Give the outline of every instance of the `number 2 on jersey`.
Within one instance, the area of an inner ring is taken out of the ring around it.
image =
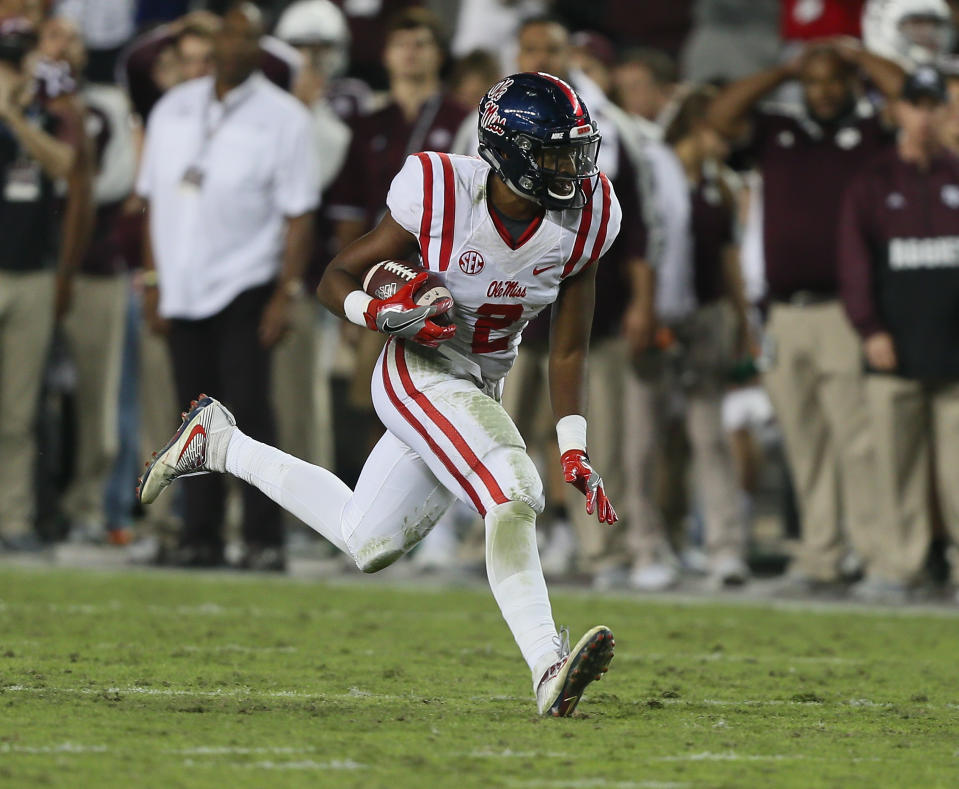
[[[505,330],[521,319],[524,307],[520,304],[494,304],[488,303],[480,306],[477,311],[479,316],[474,329],[472,345],[472,352],[477,354],[490,353],[507,350],[510,337],[506,336],[490,341],[490,333],[494,330]]]

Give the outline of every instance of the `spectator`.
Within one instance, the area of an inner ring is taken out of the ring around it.
[[[779,59],[782,45],[779,34],[779,0],[696,0],[693,10],[693,26],[683,44],[679,59],[680,69],[686,79],[696,82],[706,82],[718,79],[731,80],[743,78],[759,69],[768,67]]]
[[[126,95],[116,86],[89,82],[80,89],[85,115],[85,125],[94,145],[93,203],[97,209],[88,253],[82,255],[73,290],[72,306],[63,324],[76,373],[76,448],[73,458],[73,475],[63,501],[72,537],[101,540],[107,537],[104,504],[106,483],[118,451],[119,442],[116,412],[127,301],[126,229],[128,222],[126,200],[131,193],[137,164],[131,113]],[[42,25],[38,50],[48,61],[66,63],[75,75],[85,72],[86,51],[77,29],[69,20],[54,17]],[[64,84],[47,83],[44,90],[47,95],[60,90],[71,93],[77,88],[72,78]]]
[[[456,27],[452,42],[452,51],[455,56],[461,57],[477,49],[495,53],[499,59],[498,71],[504,74],[511,73],[517,58],[516,39],[523,20],[546,13],[549,3],[545,0],[461,0]]]
[[[407,11],[423,5],[423,0],[347,0],[334,0],[346,16],[350,32],[349,76],[360,79],[377,90],[387,87],[389,80],[389,66],[382,62],[382,54],[391,35],[393,20]],[[432,17],[439,24],[438,18]]]
[[[172,42],[176,42],[179,55],[183,60],[184,69],[183,80],[209,74],[211,44],[210,39],[220,26],[220,17],[207,11],[196,11],[142,35],[130,42],[119,59],[117,81],[127,89],[134,107],[141,118],[146,119],[151,109],[163,93],[163,88],[154,81],[155,63]],[[281,88],[290,89],[300,60],[294,50],[272,36],[263,36],[260,41],[259,66],[265,76]],[[179,40],[180,33],[186,33],[183,41]]]
[[[351,123],[353,136],[345,164],[331,194],[331,216],[338,222],[337,239],[341,248],[371,228],[385,209],[383,201],[393,178],[408,154],[422,150],[448,151],[455,134],[468,111],[444,92],[440,75],[445,50],[443,38],[435,17],[424,9],[413,8],[403,12],[391,22],[382,58],[388,71],[390,87],[386,106]]]
[[[499,62],[493,54],[486,50],[475,49],[460,57],[454,63],[449,80],[450,92],[452,98],[465,108],[472,109],[478,106],[490,84],[493,84],[502,77]]]
[[[855,172],[885,145],[888,137],[872,110],[856,100],[854,66],[859,66],[887,96],[898,94],[903,72],[894,64],[860,49],[838,44],[810,47],[794,60],[729,85],[714,101],[710,114],[713,125],[730,140],[738,139],[744,123],[752,121],[751,149],[763,178],[763,242],[770,307],[767,329],[766,386],[776,410],[795,487],[802,524],[802,544],[788,583],[803,589],[820,582],[837,582],[846,550],[841,523],[861,561],[873,558],[872,532],[876,516],[874,457],[857,342],[839,303],[836,258],[837,220],[842,189]],[[756,104],[779,85],[797,77],[801,82],[805,105],[795,112],[755,111]]]
[[[184,25],[177,31],[173,39],[173,43],[179,67],[179,77],[178,82],[191,80],[212,75],[214,67],[214,38],[218,25],[209,20],[209,25],[200,22]]]
[[[292,91],[311,108],[324,129],[332,123],[319,115],[331,109],[339,118],[347,121],[369,109],[371,95],[369,87],[361,80],[344,76],[348,68],[350,35],[344,15],[331,0],[299,0],[287,8],[278,21],[275,34],[279,39],[299,51],[303,67],[298,71]],[[325,181],[335,177],[343,160],[339,157],[330,162]]]
[[[613,95],[618,104],[630,115],[661,126],[678,83],[678,75],[675,63],[667,54],[656,50],[642,49],[633,49],[627,51],[619,60],[614,70],[613,83]]]
[[[647,193],[656,203],[645,212],[660,222],[661,243],[647,254],[648,263],[633,263],[633,298],[625,317],[625,330],[636,374],[626,376],[625,409],[622,429],[631,439],[624,444],[624,469],[628,481],[625,511],[629,513],[627,537],[632,568],[629,581],[634,588],[653,591],[666,588],[678,582],[678,570],[660,513],[654,504],[652,468],[670,408],[679,398],[684,404],[685,427],[692,451],[696,498],[705,519],[708,568],[717,586],[742,584],[749,575],[745,562],[746,534],[732,459],[722,426],[721,406],[729,371],[746,344],[745,302],[734,244],[735,197],[719,166],[729,149],[713,129],[706,125],[705,116],[714,91],[699,87],[686,95],[665,132],[665,145],[650,143],[645,146],[654,189]]]
[[[7,550],[31,550],[39,547],[33,528],[34,513],[32,481],[35,452],[34,422],[41,383],[55,317],[67,313],[73,271],[83,247],[82,194],[68,208],[62,241],[58,228],[61,222],[54,181],[61,178],[78,191],[88,186],[86,139],[76,102],[65,96],[51,102],[31,85],[31,77],[24,67],[27,54],[37,41],[34,32],[23,20],[13,19],[0,23],[0,166],[5,184],[0,194],[0,405],[3,410],[0,431],[0,537]],[[78,250],[65,247],[70,241],[78,245]]]
[[[591,31],[579,31],[571,36],[570,65],[584,74],[597,85],[606,96],[610,96],[612,88],[612,69],[616,61],[616,54],[612,42],[601,34]]]
[[[891,2],[887,0],[868,0],[863,11],[862,22],[862,38],[866,48],[878,55],[893,60],[909,71],[918,64],[929,63],[950,52],[955,42],[955,23],[949,3],[944,0],[911,0]]]
[[[959,544],[959,490],[955,483],[955,470],[959,465],[959,218],[959,158],[943,149],[935,134],[946,113],[947,92],[942,75],[926,65],[911,73],[894,108],[901,131],[896,145],[859,174],[846,192],[842,213],[839,255],[843,303],[860,336],[868,370],[867,393],[877,449],[877,491],[880,515],[876,530],[877,549],[867,577],[852,592],[866,601],[903,601],[909,588],[921,581],[932,534],[931,491],[933,476],[953,544]],[[959,582],[959,566],[952,564],[953,582]]]
[[[302,291],[301,281],[312,237],[312,216],[319,194],[310,116],[300,103],[267,81],[256,69],[260,58],[261,16],[254,5],[240,2],[227,13],[215,42],[215,76],[187,82],[166,94],[150,118],[137,189],[149,202],[149,227],[155,274],[146,256],[146,314],[155,331],[168,332],[178,396],[188,400],[207,388],[221,388],[234,411],[244,414],[256,433],[274,438],[273,412],[270,406],[270,351],[289,326],[291,303]],[[185,527],[176,564],[213,566],[223,564],[223,485],[215,478],[193,479],[185,490]],[[277,570],[286,566],[279,510],[265,496],[244,493],[245,568]]]
[[[389,77],[389,92],[385,106],[351,123],[352,139],[345,164],[331,190],[327,214],[335,223],[336,248],[341,249],[373,227],[385,211],[385,198],[391,182],[409,154],[423,150],[448,151],[468,111],[453,100],[443,89],[440,73],[445,55],[445,43],[436,17],[426,9],[411,8],[399,13],[390,22],[382,57]],[[350,398],[353,405],[368,416],[372,440],[378,437],[380,429],[374,418],[368,384],[383,338],[365,331],[360,337]]]
[[[92,82],[107,83],[113,82],[116,61],[123,47],[135,32],[135,0],[60,0],[56,7],[56,13],[72,21],[79,29],[88,54],[84,68],[86,77]]]

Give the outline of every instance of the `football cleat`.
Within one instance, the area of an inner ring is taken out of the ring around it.
[[[225,472],[226,450],[236,426],[235,418],[218,400],[202,394],[190,404],[190,409],[182,414],[182,424],[167,444],[146,463],[146,468],[137,487],[137,499],[144,504],[149,504],[178,477],[214,471]]]
[[[581,638],[571,652],[568,646],[568,637],[561,648],[558,660],[546,669],[539,682],[536,691],[538,710],[541,715],[551,715],[555,717],[567,717],[573,714],[586,688],[592,681],[601,679],[606,672],[613,657],[615,642],[612,631],[604,626],[595,626]]]

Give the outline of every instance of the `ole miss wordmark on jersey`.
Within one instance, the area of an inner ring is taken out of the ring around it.
[[[608,178],[602,173],[594,184],[584,184],[590,198],[583,210],[549,211],[514,242],[487,204],[486,193],[491,167],[480,159],[443,153],[427,152],[410,155],[393,181],[386,201],[393,217],[404,228],[417,237],[424,266],[441,274],[456,303],[457,334],[445,344],[476,361],[488,379],[500,379],[510,370],[525,325],[544,308],[556,300],[562,280],[583,271],[606,252],[618,234],[621,221],[620,206]]]

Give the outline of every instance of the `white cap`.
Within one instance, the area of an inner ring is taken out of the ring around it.
[[[274,35],[290,44],[298,45],[327,43],[347,46],[350,40],[350,34],[345,17],[341,11],[329,0],[300,0],[287,8],[281,16],[277,24]]]

